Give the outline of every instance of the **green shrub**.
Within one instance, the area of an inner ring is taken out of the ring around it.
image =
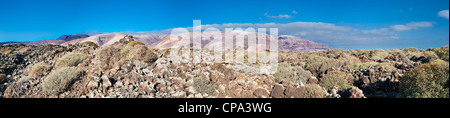
[[[209,95],[213,95],[217,88],[217,86],[213,84],[207,79],[199,77],[195,77],[197,78],[194,78],[194,87],[197,93],[201,93],[202,94],[207,93]]]
[[[56,68],[67,67],[76,66],[84,61],[87,57],[87,55],[80,53],[71,53],[67,54],[63,56],[57,60],[55,66]]]
[[[326,57],[311,55],[313,56],[310,56],[306,64],[306,69],[307,69],[316,76],[318,76],[323,73],[327,70],[334,67],[335,68],[339,67],[341,64],[342,63],[338,61],[340,60],[335,59],[331,59]]]
[[[295,77],[295,73],[292,66],[290,64],[286,63],[279,63],[278,65],[277,72],[273,74],[276,83],[280,83],[282,79],[287,78],[293,78]]]
[[[408,48],[402,49],[406,52],[419,52],[420,50],[416,48],[412,47],[413,48]]]
[[[293,78],[291,78],[291,82],[295,83],[299,83],[301,82],[306,83],[308,79],[310,79],[312,77],[312,73],[303,69],[304,68],[299,68],[295,69],[295,77]]]
[[[383,50],[379,50],[379,49],[377,50],[372,50],[371,49],[369,58],[375,60],[380,60],[385,58],[390,55],[389,54],[389,53]]]
[[[429,62],[439,59],[439,57],[435,52],[431,51],[426,51],[423,53],[426,58],[427,58],[427,62]]]
[[[362,50],[358,49],[357,51],[357,55],[361,57],[364,56],[368,57],[369,59],[376,60],[380,60],[385,58],[390,55],[389,54],[389,53],[384,50],[376,49],[378,50]]]
[[[438,55],[440,59],[447,61],[449,61],[449,46],[446,46],[442,47],[438,49],[434,49],[433,51]]]
[[[416,56],[415,57],[423,56],[423,53],[421,52],[422,51],[416,48],[407,48],[402,51],[404,51],[404,55],[408,57],[409,58]]]
[[[90,41],[86,41],[79,44],[93,47],[100,47],[95,43]]]
[[[391,63],[379,63],[378,66],[383,67],[385,71],[389,73],[392,72],[396,71],[398,69]]]
[[[305,98],[325,98],[327,97],[327,93],[326,90],[319,86],[320,85],[314,84],[307,84],[305,85],[306,91],[304,95]]]
[[[327,51],[327,57],[332,58],[336,57],[341,54],[345,52],[344,51],[343,49],[335,49]]]
[[[398,97],[407,98],[449,98],[449,63],[441,60],[438,60],[427,63],[418,66],[413,69],[405,74],[400,80],[400,84]]]
[[[29,76],[32,77],[39,77],[43,76],[44,73],[48,71],[51,66],[45,63],[41,63],[43,62],[39,63],[38,63],[34,65],[29,73]]]
[[[41,85],[43,92],[45,92],[47,94],[57,94],[65,91],[75,80],[79,79],[82,74],[82,71],[75,67],[63,67],[52,72],[44,79]]]
[[[358,57],[350,56],[346,56],[338,60],[339,61],[341,66],[343,69],[351,71],[354,70],[354,65],[360,63],[361,63],[360,59],[356,58]]]
[[[349,88],[353,85],[354,78],[350,75],[344,72],[336,71],[330,71],[332,72],[328,72],[324,77],[320,79],[319,84],[321,86],[329,90],[333,89],[334,87],[338,87],[340,91],[341,90]]]
[[[378,65],[380,63],[374,62],[368,62],[364,63],[358,63],[354,65],[354,70],[366,69],[370,67],[374,67]]]

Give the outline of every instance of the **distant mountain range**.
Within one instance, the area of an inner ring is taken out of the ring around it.
[[[63,45],[65,46],[69,44],[79,43],[83,42],[88,41],[94,42],[100,46],[105,46],[110,45],[118,41],[126,36],[126,35],[118,33],[105,33],[107,34],[102,34],[91,36],[85,34],[63,35],[57,39],[51,40],[43,40],[31,42],[6,42],[0,43],[0,45],[22,44],[29,45],[46,45],[50,44],[57,45]],[[181,46],[188,46],[194,44],[202,44],[202,47],[210,49],[224,44],[220,41],[214,40],[206,40],[198,42],[193,40],[192,44],[188,39],[172,41],[170,38],[171,35],[133,35],[133,38],[138,41],[142,42],[150,48],[161,49],[176,47]],[[326,50],[332,48],[325,44],[302,39],[298,37],[286,35],[278,35],[278,44],[279,51],[307,52],[314,51]],[[220,33],[224,37],[223,32],[203,32],[203,35],[209,36],[214,34]],[[249,32],[239,31],[232,31],[233,35],[245,34],[249,34]],[[243,40],[237,40],[234,38],[235,41],[239,43],[243,43],[247,44],[247,41]],[[265,45],[255,45],[259,48],[263,48],[268,49]],[[182,36],[189,37],[191,33],[179,34]],[[257,34],[260,36],[265,36],[269,39],[270,35],[264,34]],[[251,47],[245,46],[244,49],[256,49],[255,47]],[[270,40],[266,41],[270,43]]]

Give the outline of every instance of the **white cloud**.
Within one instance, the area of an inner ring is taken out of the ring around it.
[[[412,22],[402,25],[395,25],[391,26],[388,28],[384,28],[368,30],[363,30],[362,33],[365,34],[382,35],[390,35],[394,34],[398,32],[411,30],[420,28],[425,27],[430,27],[434,24],[431,22],[421,21],[423,22]]]
[[[449,19],[449,10],[443,10],[439,12],[438,15],[439,16],[444,18]]]
[[[298,14],[298,12],[294,10],[291,12],[294,14]]]
[[[263,15],[269,18],[287,18],[287,19],[291,18],[291,16],[286,14],[287,15],[282,15],[274,16],[270,15],[267,13],[266,13]]]

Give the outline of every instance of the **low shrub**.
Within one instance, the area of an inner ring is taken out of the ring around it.
[[[82,71],[75,67],[63,67],[52,72],[44,79],[41,85],[43,92],[44,92],[49,95],[53,94],[57,94],[65,91],[75,80],[79,79],[82,74]]]
[[[155,54],[149,49],[146,46],[139,43],[135,43],[132,42],[136,42],[138,41],[133,41],[128,44],[123,49],[122,48],[120,52],[123,58],[127,60],[137,60],[142,61],[148,63],[150,63],[156,61],[158,58],[159,57]]]
[[[401,55],[404,55],[409,58],[414,57],[414,56],[417,57],[423,56],[423,55],[422,51],[416,48],[407,48],[402,50],[405,51],[402,53],[405,53]]]
[[[84,45],[94,47],[100,47],[95,43],[90,41],[87,41],[80,43],[80,45]]]
[[[216,92],[217,86],[213,84],[207,79],[199,77],[195,77],[197,78],[194,78],[194,87],[197,93],[201,93],[202,94],[206,93],[206,94],[210,95],[214,94],[215,90]]]
[[[328,72],[324,77],[320,79],[319,84],[321,86],[329,90],[333,89],[334,87],[338,87],[340,91],[341,90],[349,88],[353,85],[354,78],[350,75],[344,72],[338,71],[330,71],[332,72]]]
[[[306,64],[306,69],[307,69],[316,76],[318,76],[323,73],[327,70],[333,67],[339,67],[340,63],[337,59],[331,59],[326,57],[313,55],[311,56],[310,56]]]
[[[365,56],[372,60],[380,60],[385,58],[389,56],[389,53],[387,51],[378,49],[376,50],[363,50],[357,49],[357,53],[356,55],[360,57]]]
[[[398,97],[405,98],[449,98],[449,63],[445,61],[440,60],[436,60],[429,63],[421,64],[405,74],[400,80],[399,91]]]
[[[327,97],[327,93],[325,89],[324,89],[320,86],[316,84],[307,84],[305,85],[306,91],[304,95],[305,98],[325,98]]]
[[[303,69],[304,68],[298,68],[296,69],[295,70],[295,77],[291,79],[291,82],[296,83],[300,83],[300,82],[304,83],[308,82],[306,81],[312,77],[312,73]]]
[[[124,46],[120,45],[112,45],[103,47],[96,51],[96,54],[95,61],[98,67],[103,70],[111,69],[116,63],[117,62],[121,61],[125,61],[138,60],[146,63],[150,63],[155,62],[158,58],[158,56],[150,49],[145,46],[142,42],[136,41],[131,41],[131,42]]]
[[[398,69],[391,63],[379,63],[378,65],[379,67],[383,67],[385,71],[386,72],[390,73],[395,71]]]
[[[438,55],[440,59],[447,61],[449,61],[449,46],[445,46],[437,49],[433,49],[434,52]]]
[[[45,63],[41,62],[42,63],[38,63],[36,64],[32,67],[30,73],[29,71],[29,76],[32,77],[39,77],[43,76],[44,73],[48,71],[51,66]]]
[[[389,54],[389,53],[383,50],[379,50],[379,49],[377,50],[372,50],[371,49],[369,58],[375,60],[380,60],[385,58],[390,55]]]
[[[55,66],[57,68],[67,67],[76,66],[84,61],[87,57],[87,55],[80,53],[71,53],[67,54],[63,56],[56,61]]]
[[[295,77],[295,73],[292,66],[290,64],[286,63],[279,63],[278,65],[277,72],[273,74],[276,83],[280,83],[282,79],[287,78],[293,78]]]
[[[366,69],[370,67],[374,67],[378,65],[380,63],[374,62],[367,62],[365,63],[358,63],[354,65],[354,70],[357,70]]]
[[[96,66],[103,70],[107,70],[111,68],[115,64],[113,63],[119,62],[122,57],[120,52],[120,48],[113,46],[104,46],[106,47],[102,47],[96,51],[96,56],[94,60],[95,60],[95,62]]]
[[[427,60],[426,62],[429,62],[439,59],[439,57],[435,52],[431,51],[426,51],[423,53]]]
[[[335,49],[327,51],[327,57],[332,58],[333,58],[345,52],[344,51],[343,49]]]
[[[139,41],[132,41],[128,43],[125,47],[125,48],[128,47],[133,47],[137,45],[145,45],[145,44]]]
[[[361,60],[356,57],[352,56],[346,56],[338,60],[339,61],[341,66],[343,69],[351,71],[354,70],[354,65],[362,62],[361,61]]]

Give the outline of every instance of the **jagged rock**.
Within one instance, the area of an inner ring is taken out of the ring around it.
[[[113,84],[111,83],[109,78],[105,76],[102,76],[102,79],[103,83],[102,84],[104,89],[109,87]]]
[[[306,91],[306,90],[305,86],[301,85],[297,87],[292,86],[288,86],[285,91],[285,97],[288,98],[303,98]]]
[[[286,87],[292,84],[291,83],[291,82],[289,78],[284,78],[286,79],[282,79],[281,82],[284,87]]]
[[[264,88],[257,88],[254,93],[255,96],[261,98],[265,98],[269,97],[269,93],[270,94],[269,90],[268,90]]]
[[[329,96],[333,98],[341,98],[341,95],[338,94],[338,87],[337,89],[336,87],[332,89],[329,94],[331,94]]]
[[[356,87],[352,87],[351,89],[350,87],[349,94],[350,92],[350,97],[348,98],[366,98],[364,95],[363,91]]]
[[[87,89],[92,90],[98,87],[98,82],[94,80],[90,80],[87,85]]]
[[[280,98],[284,97],[284,89],[283,85],[279,84],[277,84],[273,87],[271,95],[269,95],[273,98]]]
[[[364,56],[360,58],[362,63],[370,62],[369,61],[369,59],[365,56]]]
[[[318,84],[319,81],[318,80],[316,77],[312,77],[308,79],[307,84]]]
[[[362,78],[363,86],[366,86],[370,84],[371,83],[369,77],[365,76]]]

